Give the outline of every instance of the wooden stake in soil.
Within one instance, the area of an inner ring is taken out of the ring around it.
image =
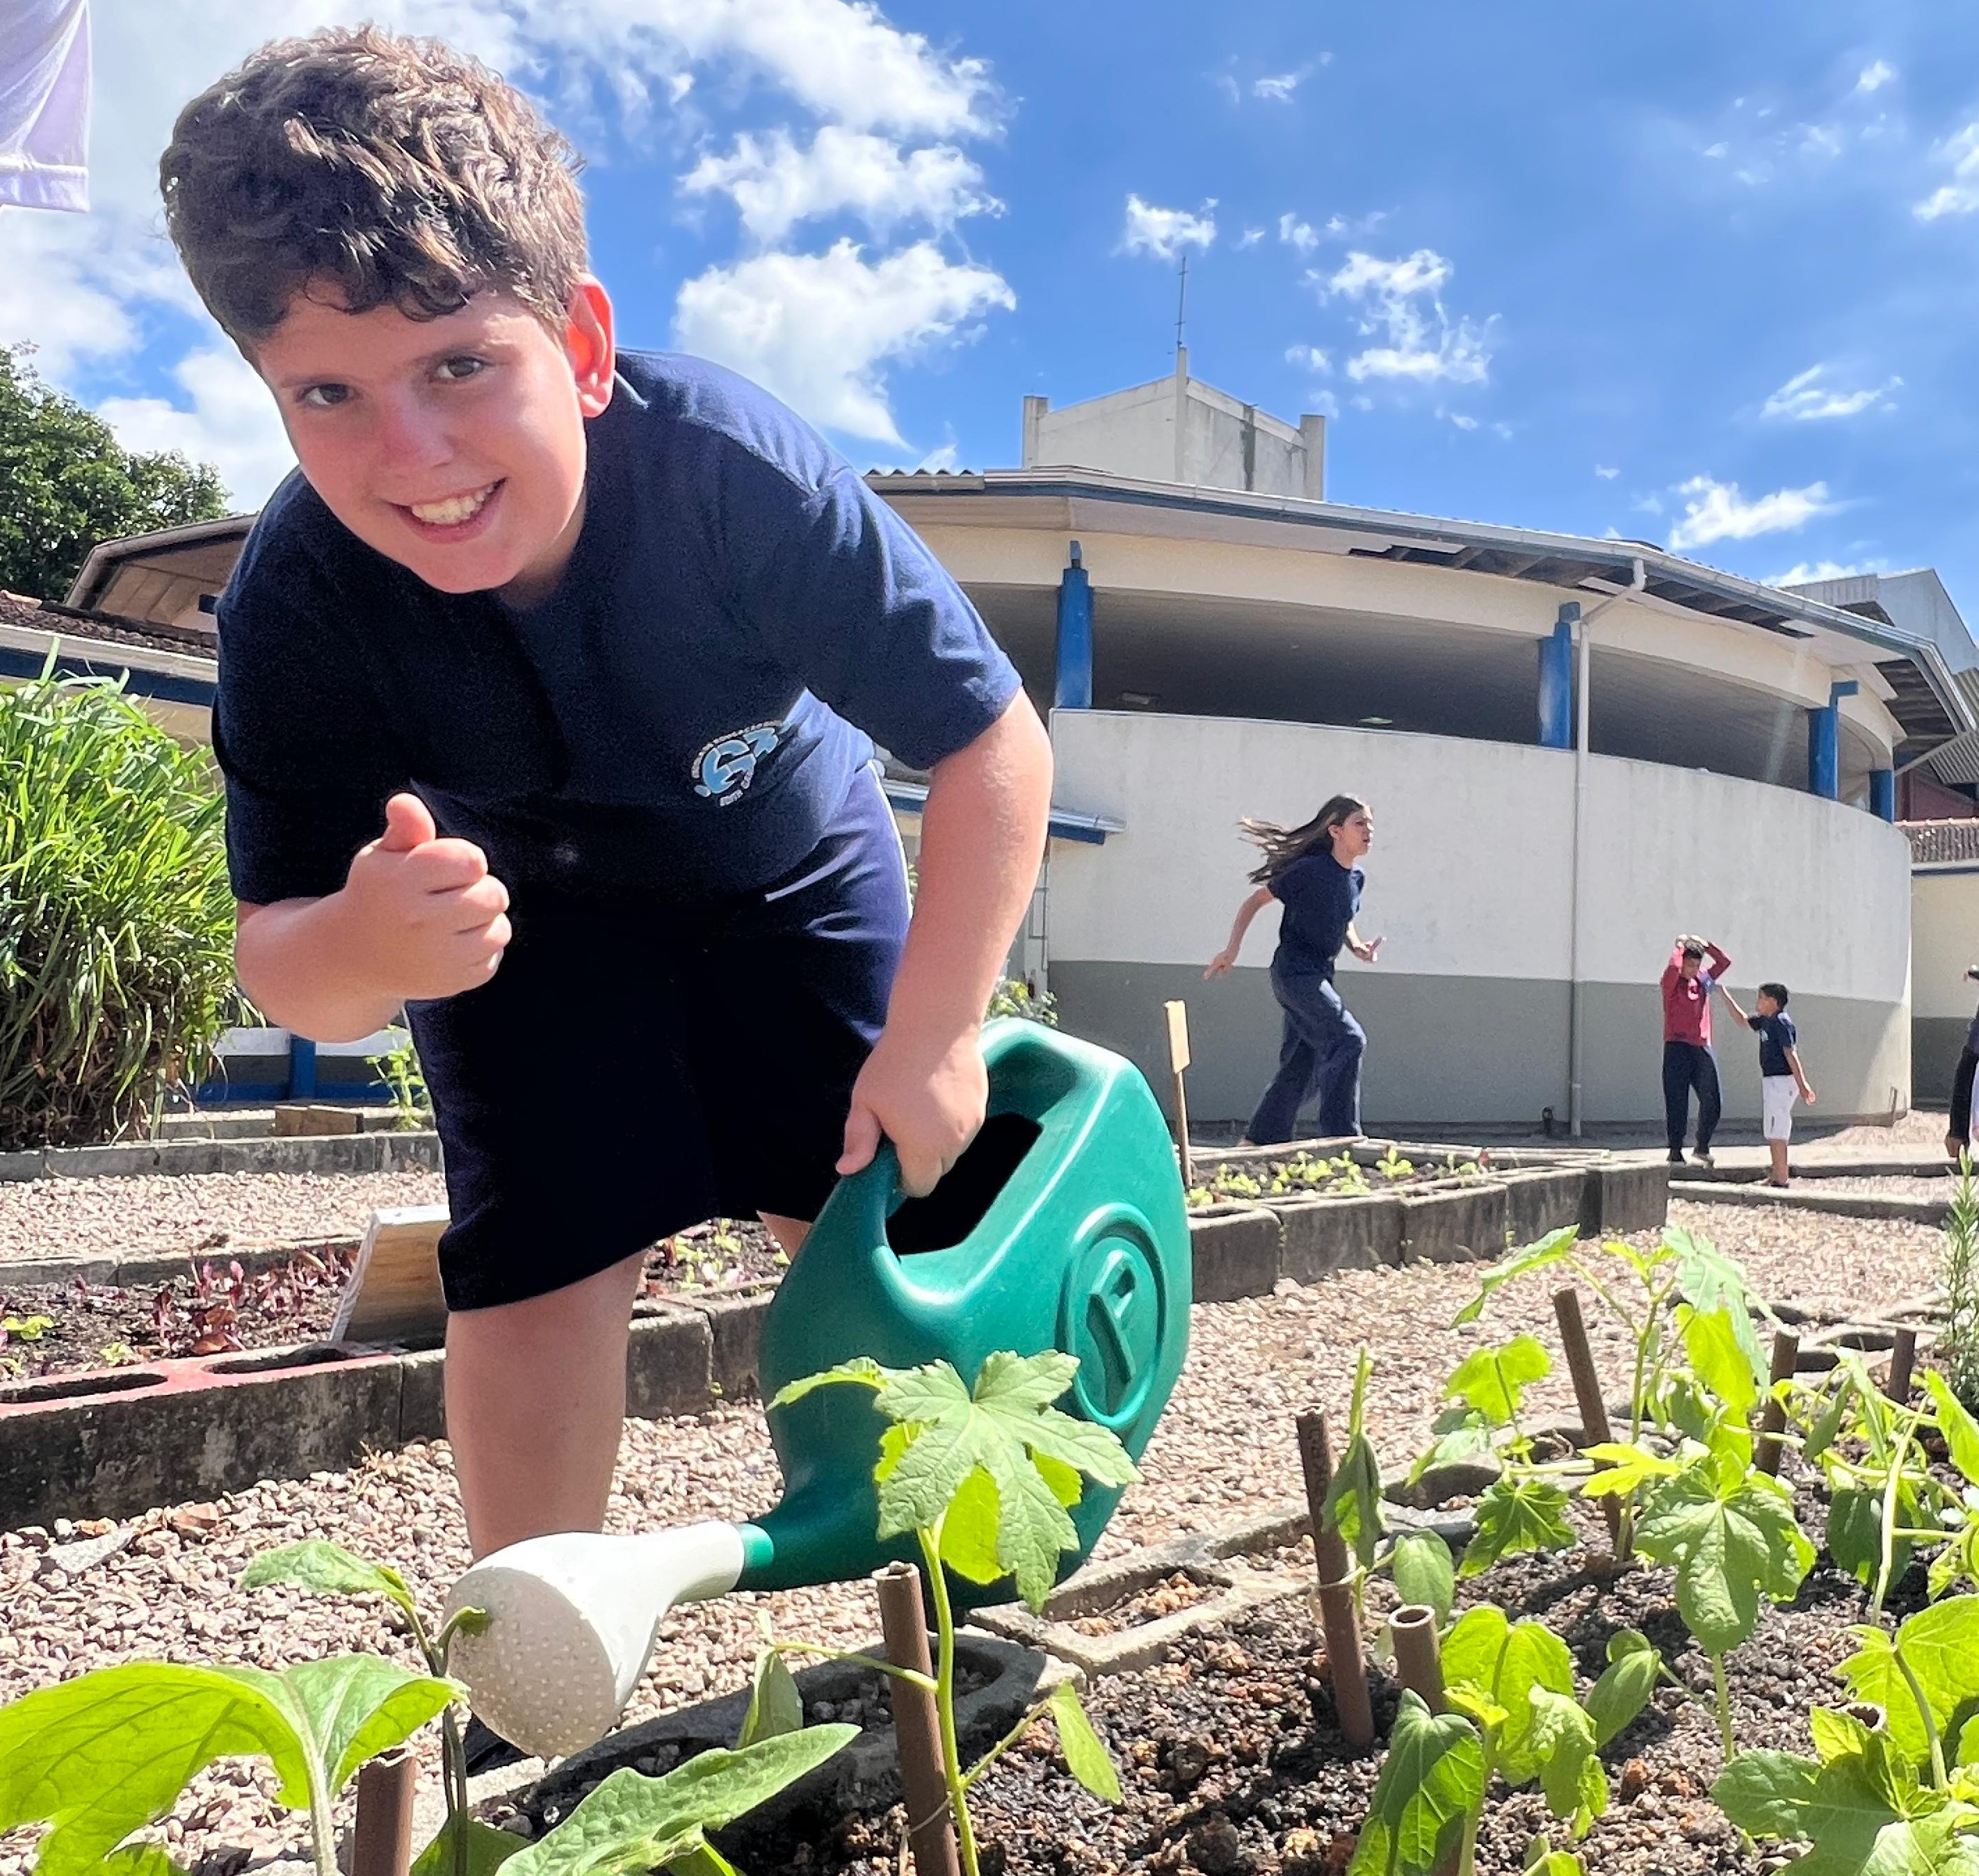
[[[1440,1646],[1435,1610],[1426,1605],[1405,1605],[1396,1609],[1389,1619],[1397,1675],[1404,1687],[1415,1692],[1434,1713],[1445,1711],[1447,1704],[1440,1662]]]
[[[1192,1062],[1185,1003],[1176,999],[1165,1003],[1168,1043],[1172,1081],[1175,1135],[1182,1180],[1186,1189],[1194,1185],[1184,1074]]]
[[[918,1876],[960,1876],[958,1849],[949,1808],[939,1712],[933,1694],[893,1678],[890,1686],[912,1858]],[[880,1606],[886,1656],[893,1665],[929,1676],[933,1672],[919,1569],[911,1563],[898,1560],[873,1575]]]
[[[351,1856],[351,1876],[406,1876],[410,1864],[417,1763],[410,1750],[401,1745],[368,1762],[360,1768],[357,1779],[356,1817]]]
[[[1896,1329],[1885,1391],[1891,1400],[1900,1405],[1905,1404],[1911,1390],[1918,1334],[1914,1327],[1904,1327]]]
[[[1756,1443],[1754,1463],[1758,1471],[1777,1477],[1782,1452],[1782,1436],[1785,1425],[1785,1409],[1772,1390],[1780,1382],[1791,1378],[1795,1372],[1799,1344],[1798,1336],[1791,1330],[1776,1331],[1772,1349],[1769,1391],[1762,1418],[1760,1437]]]
[[[1354,1595],[1353,1563],[1342,1537],[1324,1516],[1324,1506],[1334,1473],[1326,1417],[1323,1410],[1299,1415],[1296,1424],[1319,1579],[1318,1599],[1335,1703],[1343,1735],[1357,1749],[1372,1745],[1374,1729]]]
[[[1583,1318],[1577,1290],[1570,1285],[1554,1293],[1553,1302],[1585,1437],[1588,1445],[1612,1443],[1613,1430]],[[1612,1496],[1602,1500],[1612,1545],[1619,1541],[1623,1507]]]

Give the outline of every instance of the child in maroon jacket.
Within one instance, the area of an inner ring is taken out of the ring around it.
[[[1722,1098],[1717,1066],[1711,1045],[1710,1009],[1712,986],[1729,971],[1731,960],[1716,944],[1693,935],[1679,935],[1660,980],[1664,1016],[1663,1082],[1669,1164],[1681,1165],[1691,1092],[1695,1089],[1699,1102],[1695,1159],[1703,1166],[1713,1165],[1709,1146],[1721,1114]]]

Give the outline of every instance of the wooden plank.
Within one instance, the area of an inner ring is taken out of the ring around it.
[[[1185,1188],[1194,1185],[1192,1161],[1189,1144],[1185,1078],[1191,1059],[1185,1003],[1172,999],[1165,1004],[1175,1115],[1175,1137],[1181,1175]]]
[[[330,1334],[332,1342],[376,1344],[432,1339],[445,1333],[446,1312],[437,1258],[437,1244],[449,1221],[449,1209],[443,1205],[374,1209]]]

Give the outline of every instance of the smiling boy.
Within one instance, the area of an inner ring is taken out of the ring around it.
[[[263,510],[218,609],[221,665],[214,743],[226,777],[240,980],[270,1019],[320,1040],[362,1036],[406,1009],[446,1152],[447,1420],[474,1551],[602,1523],[624,1414],[627,1323],[645,1246],[694,1221],[756,1211],[793,1250],[834,1181],[892,1141],[909,1191],[929,1190],[973,1136],[987,1099],[978,1026],[1040,860],[1051,776],[1049,744],[1006,658],[929,552],[809,427],[755,386],[700,360],[615,350],[611,300],[589,273],[571,152],[511,87],[445,47],[363,28],[268,46],[184,108],[161,165],[167,225],[197,290],[272,391],[300,465]],[[931,774],[912,923],[900,845],[873,764],[873,737]]]

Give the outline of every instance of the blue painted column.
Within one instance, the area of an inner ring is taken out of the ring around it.
[[[1089,577],[1083,566],[1081,545],[1076,540],[1070,544],[1069,563],[1063,572],[1059,592],[1056,620],[1055,708],[1063,709],[1089,709],[1092,707],[1093,670],[1092,605]]]
[[[1838,704],[1841,698],[1856,694],[1859,687],[1855,681],[1831,683],[1829,703],[1808,711],[1808,791],[1829,800],[1839,799]]]
[[[1878,768],[1869,772],[1871,810],[1879,818],[1892,824],[1897,819],[1896,806],[1895,774],[1892,768]]]
[[[310,1039],[292,1033],[290,1044],[288,1097],[290,1100],[313,1099],[317,1093],[317,1045]]]
[[[1569,601],[1562,604],[1551,636],[1539,640],[1538,741],[1541,747],[1563,750],[1573,747],[1573,625],[1581,616],[1580,603]]]

